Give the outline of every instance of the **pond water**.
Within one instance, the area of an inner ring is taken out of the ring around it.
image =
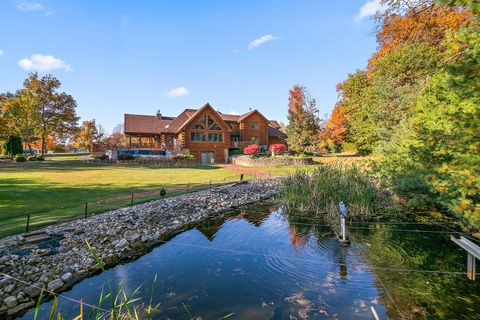
[[[159,312],[155,314],[154,319],[189,319],[197,316],[201,319],[217,319],[233,313],[232,319],[374,319],[370,308],[373,306],[381,319],[473,319],[480,318],[480,282],[467,281],[465,274],[466,255],[450,241],[445,226],[424,224],[352,224],[350,231],[354,241],[348,246],[340,245],[328,227],[314,221],[288,216],[279,208],[259,207],[242,210],[227,218],[209,221],[178,235],[139,259],[116,267],[80,282],[63,295],[97,305],[100,293],[108,282],[115,292],[121,283],[127,293],[132,293],[140,286],[137,303],[148,303],[151,296],[155,304],[160,303]],[[66,320],[79,314],[79,305],[60,297],[59,309]],[[47,319],[53,301],[41,305],[39,319]],[[418,270],[454,271],[460,274],[441,274],[413,271]],[[30,311],[20,319],[32,319],[34,311]],[[156,274],[157,280],[152,293],[151,288]],[[422,232],[406,231],[414,229]]]

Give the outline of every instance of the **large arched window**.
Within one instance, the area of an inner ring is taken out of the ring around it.
[[[190,135],[190,142],[223,142],[223,133],[221,128],[215,120],[211,116],[207,115],[202,115],[197,122],[195,122],[192,128]]]

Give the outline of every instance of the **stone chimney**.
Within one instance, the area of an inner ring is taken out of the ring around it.
[[[162,115],[160,111],[161,110],[157,110],[156,116],[158,120],[159,118],[161,120],[162,119]]]

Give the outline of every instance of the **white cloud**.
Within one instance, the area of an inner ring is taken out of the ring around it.
[[[232,110],[233,111],[231,111],[226,114],[235,115],[241,115],[237,112]]]
[[[62,69],[66,71],[72,71],[71,66],[67,64],[62,60],[50,55],[34,54],[29,58],[24,58],[18,61],[18,65],[23,69],[29,71],[33,71],[46,72],[57,69]]]
[[[182,86],[178,86],[180,87],[174,88],[165,93],[166,96],[171,97],[179,97],[187,95],[189,92],[190,91],[186,88]]]
[[[366,18],[368,18],[374,16],[378,11],[382,11],[385,10],[386,6],[381,4],[380,0],[368,0],[360,7],[359,11],[355,17],[355,21],[360,21]]]
[[[248,49],[251,50],[269,41],[275,40],[279,38],[270,34],[268,34],[261,37],[250,42],[248,46]]]
[[[45,7],[43,3],[38,2],[20,1],[21,0],[17,1],[17,7],[20,11],[25,12],[31,12],[35,11],[44,12],[46,16],[50,16],[53,12],[52,12],[51,8]]]
[[[4,55],[4,50],[0,49],[0,57]]]

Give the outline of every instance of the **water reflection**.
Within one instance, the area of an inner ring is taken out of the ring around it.
[[[404,273],[382,270],[372,271],[368,261],[377,266],[393,266],[397,268],[437,268],[449,266],[454,269],[461,267],[457,260],[459,254],[454,246],[439,243],[441,234],[428,234],[427,238],[419,234],[395,233],[383,227],[350,230],[354,241],[350,246],[341,245],[329,229],[321,224],[284,214],[281,209],[256,207],[240,211],[230,217],[209,221],[179,235],[135,261],[118,266],[104,273],[81,282],[64,295],[95,304],[104,284],[109,281],[115,289],[121,283],[131,292],[142,284],[140,304],[153,296],[153,300],[162,306],[154,319],[188,319],[182,304],[187,304],[192,315],[207,319],[217,319],[232,312],[235,319],[373,319],[370,309],[373,305],[382,319],[400,317],[377,277],[379,276],[407,318],[427,318],[472,319],[477,315],[474,309],[480,302],[474,292],[478,285],[467,284],[458,276],[441,276],[430,274]],[[67,320],[78,313],[78,306],[60,298],[60,310]],[[41,306],[41,319],[46,318],[52,302],[47,302]],[[149,288],[156,273],[158,282],[152,295]],[[463,297],[464,302],[446,295],[450,291]],[[33,312],[29,312],[22,319],[32,319]]]

